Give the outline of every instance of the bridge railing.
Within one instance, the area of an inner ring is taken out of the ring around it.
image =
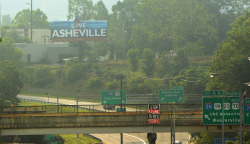
[[[121,107],[120,105],[67,105],[63,104],[57,105],[49,105],[45,104],[41,105],[37,104],[39,105],[29,106],[2,106],[0,107],[2,115],[3,114],[15,114],[22,113],[20,114],[27,113],[79,113],[98,112],[121,112]],[[174,110],[179,111],[201,111],[202,104],[185,104],[175,103],[173,104],[161,104],[160,107],[160,111],[163,112],[170,112]],[[148,104],[123,104],[122,106],[123,110],[122,112],[147,112],[148,108]]]

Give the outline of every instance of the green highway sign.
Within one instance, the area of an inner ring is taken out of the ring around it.
[[[160,103],[167,102],[183,102],[184,100],[184,90],[159,90],[158,95],[159,93],[159,101]]]
[[[54,135],[52,134],[47,134],[46,136],[45,134],[45,139],[46,141],[50,141],[54,140]]]
[[[223,95],[223,91],[203,91],[202,94],[204,96],[222,96]]]
[[[241,92],[239,91],[226,91],[226,96],[241,96]]]
[[[243,124],[246,125],[250,125],[250,98],[246,98],[245,100],[244,98],[243,105],[243,109],[244,115],[243,113],[244,117]]]
[[[119,90],[103,90],[101,93],[102,101],[101,99],[101,104],[105,105],[106,104],[121,104],[121,91]],[[126,92],[124,89],[122,92],[122,104],[126,104]]]
[[[222,116],[223,112],[222,105],[223,101],[223,97],[203,97],[203,124],[206,125],[221,125],[223,117]],[[224,97],[224,124],[231,125],[236,124],[240,124],[240,97]]]

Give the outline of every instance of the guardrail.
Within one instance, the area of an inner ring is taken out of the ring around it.
[[[49,104],[47,105],[41,105],[37,104],[33,106],[4,106],[0,107],[2,115],[3,114],[7,114],[28,113],[77,113],[96,112],[117,112],[117,109],[120,109],[121,105],[105,105],[105,106],[100,104],[82,105],[68,105],[61,103],[57,104],[56,102],[52,102],[36,100],[28,99],[23,99],[21,100],[35,102],[45,104]],[[161,112],[170,112],[174,110],[179,111],[201,111],[202,107],[202,103],[195,103],[191,104],[191,103],[187,104],[179,103],[171,103],[169,104],[160,104],[161,109],[160,107]],[[122,112],[146,112],[148,108],[148,104],[123,104],[122,107],[126,110]]]

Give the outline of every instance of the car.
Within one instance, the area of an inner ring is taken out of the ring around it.
[[[106,110],[115,110],[115,106],[113,105],[105,105],[102,107]]]

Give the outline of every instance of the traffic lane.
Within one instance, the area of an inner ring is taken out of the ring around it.
[[[104,144],[120,144],[121,142],[121,134],[113,133],[111,134],[90,134],[102,140]],[[141,138],[137,137],[136,136],[131,134],[123,133],[123,143],[126,144],[146,144],[146,141],[142,140]]]
[[[169,132],[167,133],[157,133],[157,137],[156,144],[171,144],[171,133]],[[179,132],[175,134],[175,140],[177,141],[181,141],[182,143],[183,144],[187,144],[190,138],[190,134],[187,132]],[[147,133],[127,133],[129,134],[137,137],[145,141],[146,143],[147,141]]]
[[[40,97],[35,96],[21,95],[16,96],[21,99],[26,99],[39,101],[46,102],[50,102],[57,103],[57,98]],[[80,106],[81,105],[89,105],[87,106],[81,106],[87,109],[89,108],[94,109],[100,111],[105,111],[102,106],[101,103],[90,102],[82,101],[78,101],[78,105]],[[77,105],[77,101],[76,100],[68,99],[63,99],[59,98],[59,102],[60,104],[71,105]],[[136,109],[127,107],[126,110],[127,111],[136,111]],[[105,110],[111,112],[116,112],[116,110]],[[120,106],[116,106],[117,109]],[[141,111],[143,111],[142,109]]]

